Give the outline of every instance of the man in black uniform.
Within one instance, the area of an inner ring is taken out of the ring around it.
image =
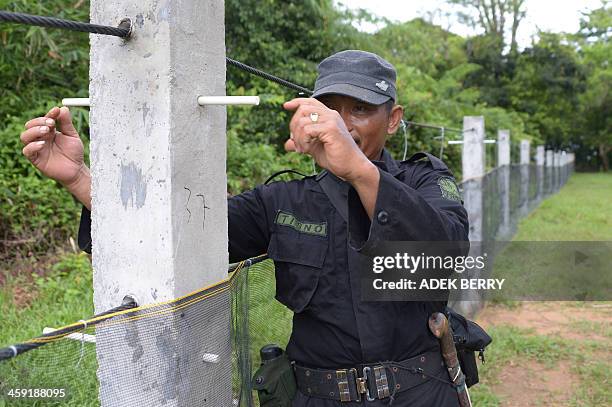
[[[290,124],[290,138],[285,145],[287,149],[311,155],[326,172],[292,182],[274,182],[228,199],[229,255],[232,262],[267,253],[275,262],[277,287],[276,298],[294,312],[293,329],[287,352],[294,364],[299,389],[293,402],[294,406],[388,405],[392,399],[395,406],[458,406],[457,395],[442,364],[438,340],[428,331],[428,317],[440,308],[440,302],[386,302],[362,301],[358,264],[363,258],[362,252],[382,241],[468,241],[467,215],[460,201],[443,191],[440,180],[453,178],[445,164],[431,155],[420,153],[403,162],[395,162],[384,148],[386,138],[399,128],[404,109],[396,104],[395,71],[392,65],[377,55],[361,51],[343,51],[327,58],[320,65],[313,98],[298,98],[285,103],[284,107],[295,112]],[[46,117],[29,120],[21,137],[25,145],[24,153],[43,173],[63,183],[85,205],[79,236],[81,246],[90,250],[89,219],[91,178],[82,158],[83,147],[71,123],[68,109],[53,108]],[[382,368],[384,361],[401,362],[407,369]],[[56,120],[63,133],[55,133]]]

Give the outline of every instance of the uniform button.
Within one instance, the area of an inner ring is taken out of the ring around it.
[[[380,211],[377,216],[377,219],[379,223],[385,225],[388,221],[389,214],[385,211]]]

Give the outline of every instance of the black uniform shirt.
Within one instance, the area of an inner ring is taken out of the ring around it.
[[[347,200],[348,212],[348,225],[321,188],[317,177],[311,176],[300,180],[263,185],[228,199],[229,242],[229,261],[234,262],[266,253],[275,261],[276,299],[294,311],[293,330],[287,351],[292,359],[305,366],[333,369],[389,360],[399,361],[438,347],[437,339],[430,333],[427,323],[429,315],[438,309],[439,304],[427,302],[367,302],[360,299],[360,284],[357,265],[363,255],[359,252],[379,241],[429,241],[468,240],[467,214],[460,202],[443,197],[438,181],[442,177],[453,177],[443,162],[428,154],[420,153],[399,164],[384,150],[380,161],[374,161],[380,172],[380,181],[372,223],[368,217],[355,190],[348,184],[336,179]],[[79,245],[86,250],[90,243],[88,211],[84,211],[79,232]],[[418,161],[426,156],[429,161]]]

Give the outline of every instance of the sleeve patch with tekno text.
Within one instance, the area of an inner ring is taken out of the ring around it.
[[[315,223],[299,221],[293,214],[286,212],[282,211],[278,211],[275,219],[275,223],[279,225],[290,227],[301,233],[309,234],[318,236],[327,237],[327,222]]]
[[[443,198],[459,202],[463,201],[461,195],[455,182],[452,178],[446,177],[440,177],[437,182],[440,188]]]

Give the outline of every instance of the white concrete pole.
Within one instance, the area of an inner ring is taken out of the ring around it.
[[[470,255],[475,256],[481,255],[482,247],[481,243],[486,239],[483,235],[483,215],[483,177],[485,173],[484,116],[465,116],[463,123],[463,138],[462,151],[463,189],[464,203],[468,216],[470,229],[469,234],[469,241],[478,243],[472,245],[470,249]],[[476,290],[462,290],[457,297],[451,299],[450,304],[461,313],[472,316],[482,307],[482,300]],[[471,277],[478,277],[479,271],[474,269],[465,271]]]
[[[482,177],[485,173],[485,154],[484,141],[485,135],[484,120],[484,116],[465,116],[463,123],[463,136],[464,142],[462,145],[462,164],[463,180]]]
[[[561,152],[559,151],[554,151],[553,160],[553,166],[556,167],[560,167],[561,165],[561,160],[560,162],[561,156]]]
[[[129,16],[135,23],[133,36],[128,42],[114,37],[91,35],[90,112],[93,207],[92,220],[95,311],[100,312],[120,304],[124,294],[134,294],[140,305],[170,300],[227,277],[228,255],[227,232],[225,106],[197,106],[197,95],[225,95],[224,0],[187,0],[178,2],[151,0],[91,0],[91,22],[109,25]],[[231,406],[230,298],[221,297],[205,311],[201,304],[196,318],[190,308],[158,318],[148,324],[143,320],[96,331],[101,406],[177,406],[198,405]],[[203,354],[218,354],[218,363],[203,362]]]
[[[561,176],[560,171],[561,173],[560,162],[560,152],[556,150],[553,153],[553,192],[557,191],[561,184]]]
[[[521,140],[520,147],[520,164],[523,165],[529,165],[531,160],[530,159],[530,141],[528,140]]]
[[[553,150],[546,150],[546,167],[553,167]]]
[[[530,176],[533,177],[534,176],[529,164],[528,163],[520,165],[520,176],[519,203],[519,214],[522,216],[526,216],[529,211],[529,198]]]
[[[539,166],[544,166],[545,162],[545,147],[541,145],[536,147],[536,165]]]
[[[497,166],[500,167],[510,165],[510,134],[509,130],[499,130],[498,133],[497,151],[498,155],[497,162]]]

